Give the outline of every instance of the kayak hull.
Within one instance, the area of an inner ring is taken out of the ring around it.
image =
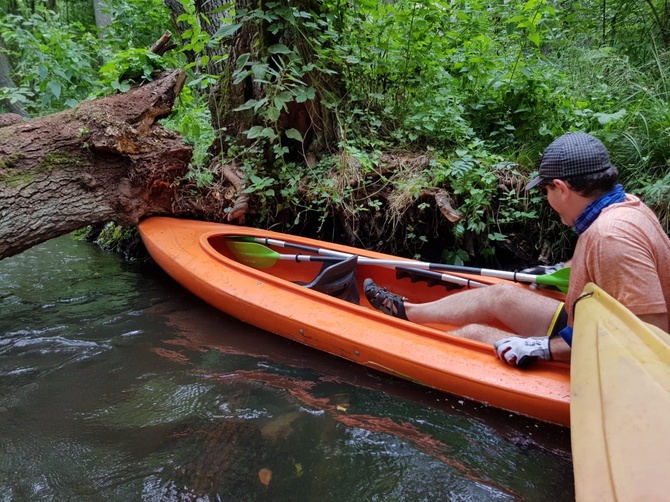
[[[530,371],[515,368],[497,360],[490,346],[450,334],[456,326],[424,326],[387,316],[373,309],[361,293],[360,305],[326,295],[300,285],[319,273],[320,263],[300,263],[281,261],[267,269],[254,269],[237,261],[226,245],[229,240],[240,236],[269,238],[377,259],[399,259],[388,255],[254,228],[153,216],[138,225],[141,236],[150,254],[160,267],[185,288],[223,312],[257,327],[354,362],[433,388],[537,419],[565,426],[569,425],[570,410],[569,366],[558,363],[538,363]],[[360,290],[366,276],[415,301],[430,301],[450,293],[443,287],[403,279],[397,281],[394,269],[367,264],[357,266],[357,285]],[[493,284],[502,280],[457,274],[463,277]]]
[[[576,498],[580,501],[655,501],[668,500],[670,485],[666,476],[670,467],[670,437],[667,424],[670,417],[670,335],[652,326],[645,324],[609,295],[593,284],[585,287],[585,297],[577,303],[575,311],[575,336],[573,341],[571,370],[572,374],[571,437],[575,479]]]

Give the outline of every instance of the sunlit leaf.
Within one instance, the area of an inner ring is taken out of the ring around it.
[[[237,69],[241,69],[245,66],[249,59],[250,55],[249,53],[245,53],[241,55],[240,55],[237,60]]]
[[[233,111],[240,111],[249,109],[254,108],[257,103],[257,101],[253,99],[251,99],[247,101],[242,105],[233,109]]]
[[[61,84],[58,82],[48,82],[48,87],[51,92],[55,97],[57,99],[59,99],[61,94]]]
[[[294,128],[292,128],[285,131],[285,133],[286,137],[302,142],[303,140],[302,136],[299,131]]]
[[[279,118],[281,114],[281,110],[275,106],[271,106],[267,108],[266,114],[267,118],[271,121],[277,121]]]
[[[289,54],[292,52],[286,45],[282,44],[273,44],[275,45],[271,45],[268,49],[269,54]]]
[[[496,232],[488,234],[488,239],[492,241],[502,241],[506,240],[507,236],[504,234]]]
[[[234,24],[221,26],[213,36],[212,38],[216,38],[221,37],[221,38],[230,37],[240,29],[244,25],[241,23],[236,23]]]
[[[252,126],[247,132],[247,136],[249,139],[253,139],[257,138],[261,136],[263,131],[263,127],[261,126]]]

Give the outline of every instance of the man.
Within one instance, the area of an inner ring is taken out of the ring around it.
[[[565,304],[511,284],[502,284],[460,292],[429,303],[413,304],[366,279],[364,286],[366,297],[374,307],[388,314],[419,323],[441,323],[462,326],[455,334],[493,344],[497,357],[513,365],[524,366],[536,359],[569,361],[574,305],[587,282],[594,282],[628,308],[642,320],[668,331],[670,304],[670,242],[654,213],[636,197],[625,193],[621,185],[617,184],[618,173],[605,146],[593,136],[583,133],[568,133],[555,140],[544,151],[537,176],[525,189],[539,188],[546,194],[549,203],[566,225],[572,226],[579,236],[571,264],[571,277]]]

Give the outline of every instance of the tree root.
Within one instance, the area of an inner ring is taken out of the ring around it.
[[[244,224],[245,217],[249,210],[250,195],[245,193],[241,193],[243,189],[242,184],[243,174],[234,166],[228,165],[226,166],[222,166],[222,175],[235,189],[235,191],[239,194],[227,216],[227,221],[231,222],[236,221],[241,224]]]

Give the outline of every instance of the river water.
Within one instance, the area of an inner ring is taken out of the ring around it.
[[[170,501],[187,500],[266,501],[319,501],[574,500],[574,490],[568,430],[519,417],[368,370],[244,324],[217,311],[181,288],[152,263],[128,262],[66,235],[0,262],[0,501],[48,500],[69,501]]]

